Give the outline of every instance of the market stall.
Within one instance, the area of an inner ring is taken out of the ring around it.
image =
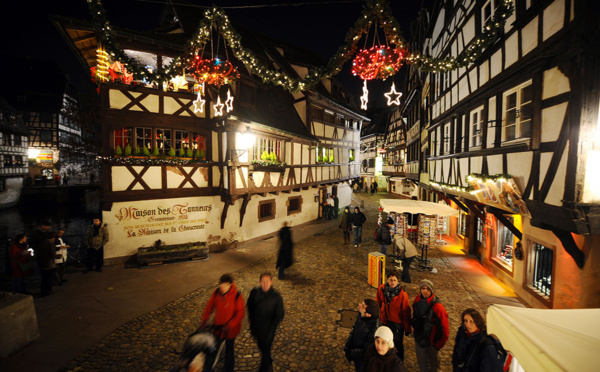
[[[600,348],[600,309],[539,309],[523,308],[500,305],[491,305],[487,312],[487,323],[488,333],[496,335],[502,343],[504,348],[512,354],[517,361],[511,364],[511,371],[518,370],[531,371],[598,371],[597,359]]]

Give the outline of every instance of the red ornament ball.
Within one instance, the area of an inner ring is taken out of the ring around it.
[[[360,50],[353,62],[352,73],[364,80],[381,79],[385,79],[397,73],[402,65],[402,60],[404,56],[404,52],[398,48],[392,48],[388,46],[383,46],[381,45],[372,47],[369,49]]]

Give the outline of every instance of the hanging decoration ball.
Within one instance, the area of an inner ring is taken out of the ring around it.
[[[218,58],[207,59],[203,59],[199,56],[196,56],[189,72],[194,75],[198,82],[203,82],[211,85],[220,86],[225,84],[229,84],[240,78],[240,75],[236,68],[229,61]]]
[[[352,71],[353,75],[358,76],[363,80],[384,79],[397,73],[402,65],[404,53],[400,48],[392,48],[388,46],[378,45],[380,46],[374,46],[369,49],[363,49],[358,52],[353,62]]]

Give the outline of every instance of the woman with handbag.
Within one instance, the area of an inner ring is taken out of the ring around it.
[[[13,278],[13,293],[31,294],[26,290],[25,278],[32,275],[34,262],[31,258],[30,252],[27,249],[27,236],[23,233],[19,233],[16,237],[14,242],[11,247],[9,252],[11,263]]]
[[[403,362],[404,358],[403,336],[411,333],[411,308],[408,295],[399,284],[399,279],[400,275],[397,271],[393,270],[387,274],[387,282],[378,288],[376,299],[380,307],[380,319],[383,324],[392,330],[394,336],[393,339],[398,355]]]

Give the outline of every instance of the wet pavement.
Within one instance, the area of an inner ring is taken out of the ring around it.
[[[378,199],[394,197],[384,193],[372,195],[360,193],[353,195],[353,205],[359,205],[368,218],[363,231],[363,244],[357,248],[343,244],[343,236],[337,221],[324,221],[292,228],[292,236],[295,242],[295,261],[286,280],[277,280],[275,266],[278,241],[274,237],[221,253],[211,254],[208,260],[134,269],[108,268],[101,273],[94,272],[83,275],[77,271],[68,273],[69,282],[55,289],[55,294],[35,300],[41,334],[40,339],[0,363],[0,371],[35,371],[167,371],[173,366],[184,341],[198,326],[202,311],[221,274],[230,271],[245,299],[253,287],[257,285],[260,273],[270,271],[275,275],[274,286],[283,296],[286,315],[278,330],[273,347],[274,371],[354,371],[353,366],[344,359],[343,346],[351,328],[340,326],[341,310],[355,309],[358,302],[365,298],[375,298],[376,289],[367,284],[367,261],[369,252],[379,251],[379,245],[371,238],[377,219]],[[492,276],[474,258],[464,255],[460,247],[450,244],[429,251],[430,264],[438,272],[411,270],[412,284],[402,283],[412,302],[418,293],[418,284],[423,278],[434,282],[435,292],[448,311],[450,324],[450,339],[441,352],[441,370],[450,371],[452,350],[461,312],[470,306],[484,313],[489,304],[498,303],[522,306],[515,294]],[[236,340],[236,371],[256,371],[260,362],[260,354],[247,326],[245,318],[243,330]],[[413,338],[404,339],[406,367],[411,371],[417,371]]]

